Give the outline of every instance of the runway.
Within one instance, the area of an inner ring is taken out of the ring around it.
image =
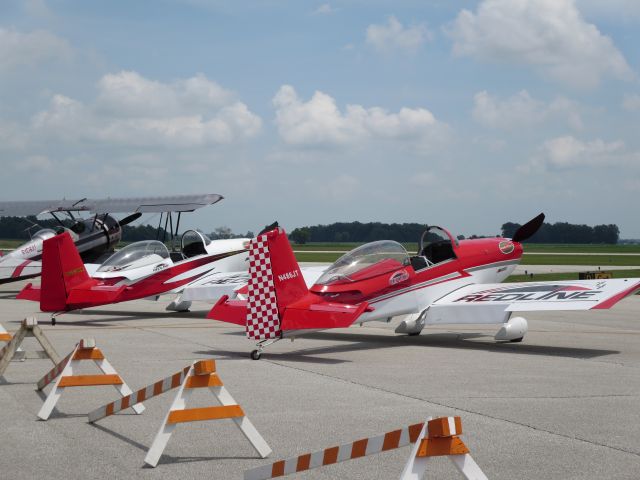
[[[375,323],[360,327],[318,333],[292,341],[281,341],[268,348],[259,362],[247,358],[253,346],[241,329],[205,319],[208,304],[196,304],[190,313],[178,314],[163,311],[167,302],[137,301],[63,315],[52,328],[45,314],[37,314],[43,329],[60,355],[64,357],[81,337],[94,337],[110,362],[134,390],[177,371],[195,359],[216,358],[222,381],[274,451],[269,459],[261,460],[230,420],[179,425],[156,469],[143,468],[143,458],[174,396],[170,393],[146,402],[147,411],[137,417],[129,411],[103,420],[95,425],[87,424],[87,412],[118,397],[113,387],[67,389],[49,421],[35,419],[42,402],[34,383],[53,366],[47,359],[11,363],[0,383],[0,471],[3,478],[21,479],[104,478],[196,478],[241,479],[244,470],[273,461],[371,436],[424,420],[428,416],[461,415],[465,433],[463,437],[477,463],[491,479],[638,479],[640,466],[640,296],[635,295],[608,310],[589,312],[528,313],[529,331],[523,343],[496,344],[493,340],[496,327],[468,326],[426,329],[417,338],[394,335],[395,324]],[[303,479],[398,478],[410,452],[408,447],[290,477]],[[0,285],[0,321],[10,332],[18,329],[20,320],[37,310],[37,304],[12,299],[23,284]],[[426,478],[460,478],[448,460],[434,459]],[[213,396],[196,391],[189,406],[211,406]],[[36,349],[34,339],[25,340],[27,350]],[[98,373],[91,364],[86,373]]]

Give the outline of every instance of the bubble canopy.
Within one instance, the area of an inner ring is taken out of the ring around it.
[[[166,246],[162,242],[153,240],[154,241],[142,241],[131,244],[116,252],[107,259],[100,267],[97,272],[106,272],[118,270],[131,267],[135,268],[155,263],[167,258],[169,258],[169,252]]]
[[[358,247],[339,258],[318,280],[315,284],[326,285],[359,281],[394,271],[409,264],[409,255],[403,246],[399,242],[385,240],[373,242]]]
[[[53,237],[56,235],[55,231],[54,231],[50,229],[41,229],[34,234],[32,238],[35,239],[45,240]]]

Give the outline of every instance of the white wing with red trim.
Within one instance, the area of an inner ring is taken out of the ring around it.
[[[4,283],[10,281],[17,281],[24,278],[28,278],[40,275],[41,271],[41,262],[17,257],[3,256],[5,257],[0,257],[0,283]]]
[[[249,279],[249,275],[247,271],[240,272],[213,273],[204,277],[189,285],[183,290],[180,299],[182,301],[201,301],[216,302],[222,295],[227,295],[231,298],[242,292],[248,284]],[[303,276],[308,287],[312,286],[323,273],[329,265],[300,268]]]
[[[450,293],[431,304],[428,310],[427,323],[501,323],[510,312],[608,309],[625,297],[640,289],[640,278],[624,279],[583,280],[575,281],[535,282],[492,284],[476,284],[463,287]]]

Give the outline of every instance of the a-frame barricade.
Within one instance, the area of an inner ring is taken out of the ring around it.
[[[35,352],[37,354],[34,358],[49,358],[55,364],[60,363],[60,358],[52,345],[40,327],[35,317],[28,317],[23,320],[20,328],[0,351],[0,376],[3,375],[12,359],[32,358],[19,348],[26,337],[35,337],[44,350]]]
[[[38,381],[37,390],[42,390],[53,381],[53,386],[38,414],[39,419],[47,420],[56,404],[62,395],[65,388],[113,385],[123,397],[130,395],[132,391],[104,356],[101,350],[97,348],[94,339],[82,339],[75,347],[72,352],[68,355],[43,377]],[[78,370],[80,362],[91,359],[103,373],[98,375],[73,375]],[[140,402],[131,406],[137,415],[144,411],[144,407]]]
[[[177,424],[187,422],[226,419],[232,419],[261,457],[264,458],[271,453],[271,449],[224,386],[216,371],[215,360],[203,360],[194,362],[189,366],[171,376],[147,386],[128,396],[98,408],[89,414],[89,421],[93,423],[101,419],[114,414],[126,408],[133,402],[141,402],[177,388],[178,392],[153,441],[145,458],[144,462],[152,467],[156,466]],[[187,409],[186,404],[194,388],[208,388],[222,405]]]
[[[469,480],[486,480],[487,478],[471,457],[468,449],[458,436],[462,431],[460,417],[442,417],[423,423],[416,424],[377,436],[363,439],[347,444],[333,447],[255,468],[244,472],[244,480],[265,480],[289,475],[321,467],[368,456],[414,444],[410,457],[399,480],[417,480],[422,478],[426,471],[426,463],[432,456],[448,456],[461,473]]]

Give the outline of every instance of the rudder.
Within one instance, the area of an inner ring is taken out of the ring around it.
[[[248,339],[263,340],[279,338],[281,331],[280,325],[281,321],[280,314],[288,305],[298,300],[308,293],[303,276],[285,232],[283,228],[278,228],[259,235],[251,241],[249,256],[249,282],[248,287],[246,331]]]
[[[69,233],[65,232],[43,242],[41,291],[40,298],[40,310],[49,312],[66,310],[67,298],[71,289],[90,279],[79,254]]]

